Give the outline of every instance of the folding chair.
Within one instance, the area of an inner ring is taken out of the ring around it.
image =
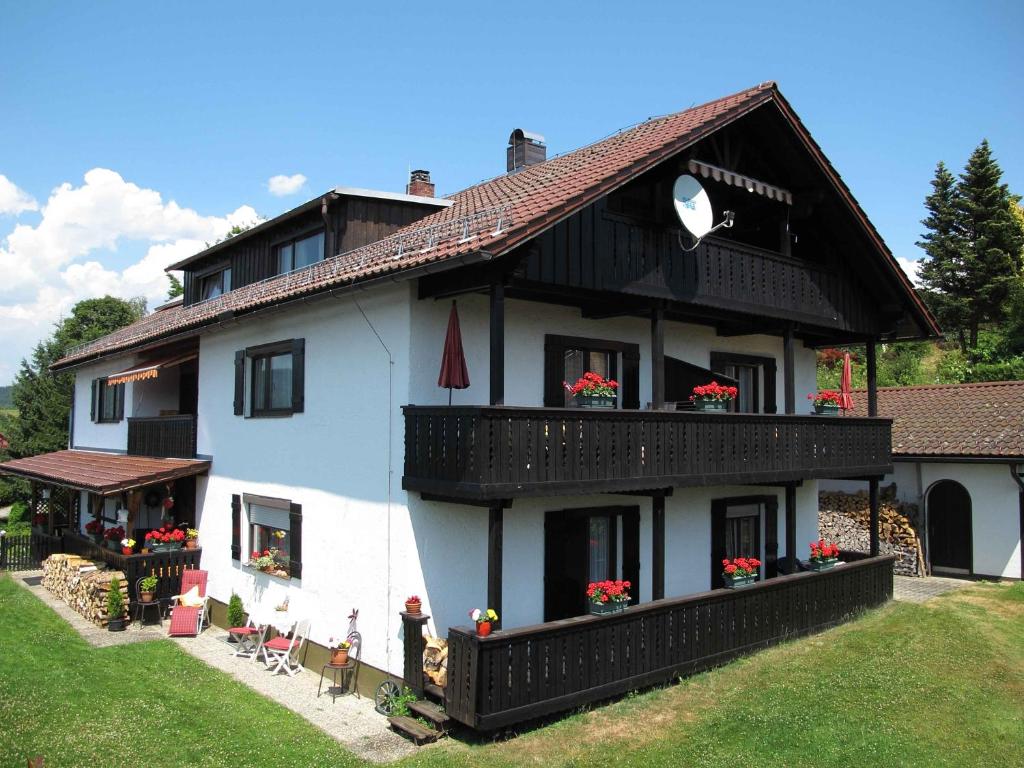
[[[229,636],[234,637],[237,644],[232,655],[248,657],[251,661],[255,659],[259,651],[265,634],[270,627],[258,627],[250,616],[245,626],[229,628],[228,632]]]
[[[207,591],[208,572],[204,570],[189,569],[182,572],[181,594],[171,597],[172,607],[169,636],[195,636],[199,634],[205,621],[208,600]],[[196,607],[180,605],[180,599],[194,587],[198,587],[198,593],[203,602],[201,606]]]
[[[308,635],[310,624],[310,619],[305,619],[296,623],[290,637],[279,636],[267,641],[262,644],[263,661],[269,666],[274,665],[272,670],[275,674],[283,670],[291,677],[301,671],[302,667],[298,660],[300,652]]]

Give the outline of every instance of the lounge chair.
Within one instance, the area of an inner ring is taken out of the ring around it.
[[[197,636],[201,630],[206,617],[208,599],[207,590],[208,572],[204,570],[189,569],[182,572],[181,594],[171,597],[172,607],[169,632],[169,636]],[[196,598],[191,591],[196,588]],[[190,601],[199,603],[189,605]]]

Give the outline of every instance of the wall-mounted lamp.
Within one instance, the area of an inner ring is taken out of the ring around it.
[[[43,500],[49,500],[51,496],[51,489],[48,487],[44,487],[41,492],[41,496]]]

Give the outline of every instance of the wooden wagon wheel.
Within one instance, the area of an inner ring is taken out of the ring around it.
[[[401,687],[393,680],[389,678],[380,683],[376,690],[375,697],[375,708],[378,713],[389,717],[395,710],[397,700],[401,695]]]

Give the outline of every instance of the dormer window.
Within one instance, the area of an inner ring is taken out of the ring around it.
[[[224,294],[231,290],[231,271],[230,267],[223,267],[199,277],[199,300],[206,300],[214,298]]]
[[[278,272],[281,274],[305,267],[323,260],[325,240],[323,230],[315,233],[290,240],[277,245]]]

